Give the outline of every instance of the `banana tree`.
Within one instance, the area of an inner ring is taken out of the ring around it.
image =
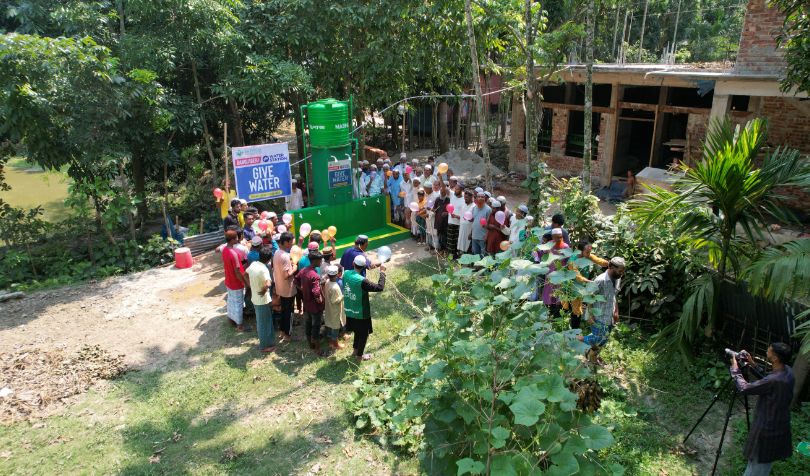
[[[692,166],[681,165],[682,174],[671,191],[651,185],[648,193],[630,203],[631,214],[639,221],[641,227],[655,226],[665,214],[678,213],[675,232],[693,251],[707,257],[706,274],[689,284],[690,292],[679,319],[662,334],[668,336],[667,343],[678,343],[684,351],[703,327],[707,336],[720,326],[719,299],[719,285],[724,279],[740,277],[745,258],[751,258],[759,240],[765,239],[768,221],[792,222],[796,219],[785,205],[781,187],[791,186],[810,188],[810,165],[796,150],[780,147],[770,151],[765,148],[766,124],[762,119],[752,120],[743,129],[726,119],[711,124],[701,160]]]

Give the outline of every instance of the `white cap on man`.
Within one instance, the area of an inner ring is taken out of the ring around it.
[[[480,187],[476,187],[474,190],[476,194],[484,193],[484,189]]]
[[[491,206],[494,208],[500,208],[501,206],[501,202],[496,199],[491,202]]]
[[[338,275],[339,269],[336,265],[329,265],[326,269],[326,273],[330,276],[334,276]]]
[[[623,257],[613,257],[609,262],[610,265],[617,268],[625,268],[625,261]]]
[[[357,255],[359,256],[356,256],[353,262],[354,266],[362,268],[367,266],[367,262],[366,258],[362,255]]]
[[[551,231],[551,235],[554,236],[563,236],[562,229],[560,228],[553,228]]]
[[[501,195],[495,198],[501,203],[506,204],[507,202],[507,200],[505,196]]]

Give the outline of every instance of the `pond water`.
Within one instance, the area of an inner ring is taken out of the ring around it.
[[[0,197],[15,207],[32,208],[38,205],[42,205],[45,220],[53,220],[66,211],[64,200],[68,195],[69,178],[65,174],[58,172],[46,172],[36,166],[26,162],[21,158],[11,160],[6,164],[5,171],[6,182],[11,186],[11,190],[0,192]]]

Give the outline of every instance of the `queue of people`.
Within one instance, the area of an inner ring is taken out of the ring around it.
[[[324,242],[320,233],[312,231],[307,237],[308,243],[304,244],[303,237],[296,242],[295,236],[282,225],[274,213],[267,213],[264,228],[255,227],[256,217],[263,216],[254,208],[249,208],[238,199],[234,199],[228,216],[223,220],[226,242],[218,248],[222,260],[225,279],[227,316],[238,332],[249,332],[254,330],[245,323],[245,318],[255,316],[260,352],[273,353],[278,344],[306,339],[308,345],[317,355],[327,356],[346,347],[343,341],[354,336],[353,355],[360,362],[373,357],[364,351],[372,328],[369,293],[382,292],[385,287],[385,267],[365,255],[369,240],[365,235],[357,236],[354,247],[345,252],[339,263],[335,259],[335,241],[333,236]],[[366,278],[366,269],[380,268],[379,276],[376,282]],[[303,321],[303,336],[294,336],[294,321]]]

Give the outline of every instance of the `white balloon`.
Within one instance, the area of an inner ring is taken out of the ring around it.
[[[390,248],[386,246],[381,246],[377,251],[377,255],[379,260],[383,263],[387,262],[391,258],[392,254],[392,252]]]

